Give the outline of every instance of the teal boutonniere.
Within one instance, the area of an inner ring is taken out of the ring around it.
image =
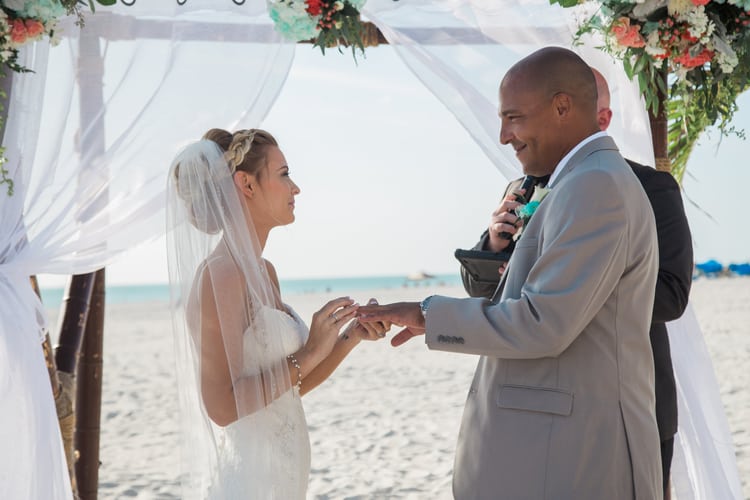
[[[542,201],[550,191],[550,188],[537,187],[534,192],[530,201],[519,210],[518,215],[523,221],[524,226],[528,223]]]

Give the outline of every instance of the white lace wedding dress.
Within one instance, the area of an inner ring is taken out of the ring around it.
[[[310,445],[307,425],[298,390],[295,386],[265,408],[244,417],[217,432],[220,442],[216,444],[219,451],[217,468],[207,498],[219,500],[251,499],[264,500],[292,500],[305,498],[310,469]],[[269,307],[263,307],[265,324],[274,324],[279,327],[273,329],[282,333],[285,352],[290,354],[300,349],[307,340],[309,330],[296,313],[287,307],[288,313]],[[251,357],[253,347],[248,330],[244,335],[244,357]],[[257,449],[266,450],[261,459],[257,458]]]

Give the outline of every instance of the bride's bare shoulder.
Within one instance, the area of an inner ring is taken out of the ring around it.
[[[272,282],[277,289],[279,288],[279,283],[277,273],[274,266],[271,262],[264,258],[263,261],[266,267],[269,276]]]

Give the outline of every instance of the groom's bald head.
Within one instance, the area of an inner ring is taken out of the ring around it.
[[[556,47],[546,47],[533,53],[512,66],[503,79],[501,86],[514,83],[522,85],[546,98],[550,98],[559,93],[569,94],[583,110],[596,111],[597,91],[596,81],[589,65],[575,53],[567,49]]]
[[[533,53],[512,66],[503,79],[500,86],[500,116],[502,120],[500,140],[501,144],[511,144],[524,168],[525,173],[533,175],[545,175],[551,172],[568,151],[585,138],[599,131],[597,120],[597,91],[595,79],[590,67],[572,51],[557,47],[547,47]]]

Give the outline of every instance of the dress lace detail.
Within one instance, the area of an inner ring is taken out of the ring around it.
[[[307,425],[298,390],[295,386],[262,410],[244,417],[217,432],[220,437],[217,470],[209,490],[209,499],[277,499],[292,500],[305,498],[310,469],[310,445]],[[309,332],[303,321],[288,307],[289,313],[268,307],[263,307],[264,321],[281,322],[283,327],[278,330],[284,334],[283,343],[287,355],[297,351],[305,342]],[[250,356],[253,349],[258,348],[248,330],[244,335],[244,356]],[[271,451],[263,460],[245,459],[256,455],[250,452],[253,446],[260,446]]]

